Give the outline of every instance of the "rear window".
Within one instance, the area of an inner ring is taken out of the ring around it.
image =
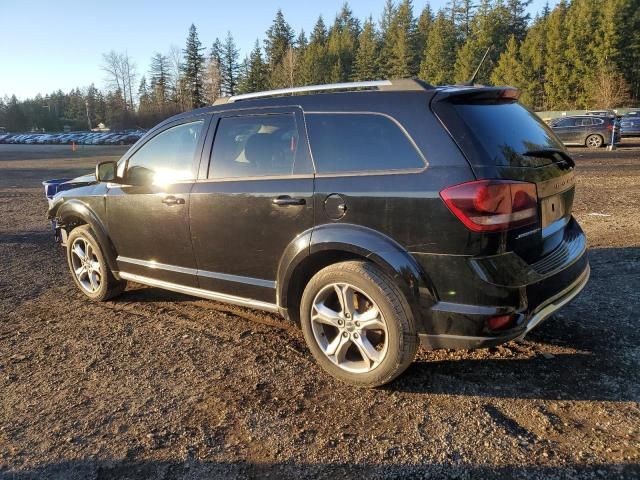
[[[409,137],[395,121],[385,115],[366,113],[305,113],[310,143],[317,172],[321,174],[334,174],[368,171],[384,171],[422,169],[427,164]]]
[[[516,102],[470,104],[441,102],[434,105],[436,111],[454,138],[461,147],[471,163],[476,165],[493,164],[503,166],[533,167],[546,165],[562,159],[561,155],[555,159],[548,156],[537,157],[530,152],[553,150],[564,150],[563,146],[544,122],[535,114]]]

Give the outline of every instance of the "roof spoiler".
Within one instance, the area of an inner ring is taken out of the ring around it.
[[[498,101],[517,101],[521,94],[520,90],[514,87],[506,86],[492,87],[476,86],[472,87],[458,86],[445,87],[440,91],[434,101],[448,101],[454,103],[490,103]]]

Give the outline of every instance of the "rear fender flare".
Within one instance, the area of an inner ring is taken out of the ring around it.
[[[290,284],[297,269],[302,268],[309,259],[324,252],[340,252],[367,259],[375,264],[393,278],[404,294],[414,314],[415,321],[421,323],[421,314],[437,301],[436,291],[428,275],[407,250],[388,236],[366,227],[350,224],[326,224],[308,230],[299,235],[287,248],[282,256],[278,270],[277,285],[277,304],[285,311],[292,302],[287,298]]]

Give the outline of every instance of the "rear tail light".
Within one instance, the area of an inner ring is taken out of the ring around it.
[[[517,227],[538,223],[538,203],[536,185],[532,183],[503,180],[478,180],[449,187],[440,192],[441,197],[449,208],[463,223],[470,230],[479,232],[502,231]]]
[[[511,326],[515,317],[514,315],[502,315],[498,316],[490,317],[487,322],[488,325],[491,330],[502,330],[507,328]]]

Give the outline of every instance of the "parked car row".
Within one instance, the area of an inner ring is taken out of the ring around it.
[[[72,144],[72,143],[84,145],[119,145],[134,144],[145,132],[138,130],[127,130],[129,131],[111,132],[82,132],[60,133],[14,133],[0,134],[0,144]]]
[[[621,118],[620,123],[621,135],[624,137],[629,137],[640,136],[640,110],[634,111],[628,113]]]
[[[588,114],[582,115],[568,116],[554,119],[549,122],[550,127],[556,135],[565,145],[584,146],[591,148],[598,148],[614,143],[618,143],[621,137],[620,133],[620,129],[616,124],[616,118],[603,115]]]

